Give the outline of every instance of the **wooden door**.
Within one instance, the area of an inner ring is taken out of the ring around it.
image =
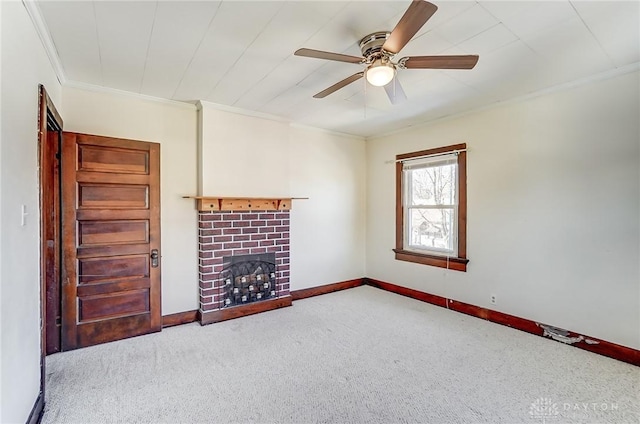
[[[161,330],[160,279],[159,249],[160,244],[159,148],[159,144],[73,133],[63,132],[62,147],[63,273],[62,278],[62,350],[69,350]]]
[[[41,234],[43,239],[42,270],[45,285],[43,310],[45,315],[46,336],[45,341],[45,351],[47,355],[60,351],[60,328],[61,324],[60,307],[60,268],[61,263],[60,252],[60,195],[59,142],[60,132],[48,128],[43,138],[42,154],[40,162],[41,170]]]

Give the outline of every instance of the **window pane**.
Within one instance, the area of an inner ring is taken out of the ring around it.
[[[456,164],[447,164],[445,165],[428,167],[413,169],[409,171],[407,176],[410,180],[409,186],[411,191],[409,198],[412,205],[454,205],[456,200]]]
[[[408,210],[408,222],[410,226],[408,235],[409,247],[414,248],[454,252],[454,236],[455,232],[454,223],[454,212],[452,208],[442,209],[427,209],[413,208]]]

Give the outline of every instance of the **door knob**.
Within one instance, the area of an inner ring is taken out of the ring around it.
[[[153,249],[151,252],[150,259],[151,257],[151,266],[155,268],[156,267],[158,267],[159,257],[158,249]]]

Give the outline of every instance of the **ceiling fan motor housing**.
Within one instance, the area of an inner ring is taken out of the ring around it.
[[[382,56],[382,47],[385,42],[390,35],[390,32],[385,31],[381,31],[372,33],[362,38],[359,43],[360,48],[363,56],[366,58],[368,63],[372,62],[376,58]]]

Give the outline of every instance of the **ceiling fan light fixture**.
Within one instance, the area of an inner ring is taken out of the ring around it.
[[[369,83],[374,86],[384,86],[390,82],[393,78],[395,74],[395,69],[393,65],[389,62],[385,62],[381,59],[376,59],[372,64],[366,71],[366,78]]]

